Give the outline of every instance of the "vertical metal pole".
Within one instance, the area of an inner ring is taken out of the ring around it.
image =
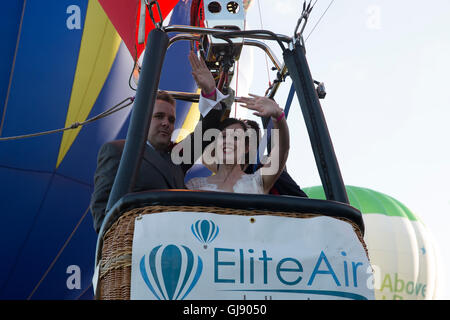
[[[105,214],[106,214],[99,232],[97,240],[95,260],[95,267],[97,269],[101,256],[105,223],[108,219],[111,207],[126,194],[132,191],[137,174],[139,170],[150,124],[157,93],[162,68],[169,41],[167,34],[163,30],[155,29],[149,33],[137,90],[125,144],[120,163],[108,201]],[[98,290],[94,287],[94,293],[97,297]]]
[[[149,33],[141,71],[135,100],[132,112],[126,140],[118,171],[111,191],[106,209],[106,214],[116,202],[126,194],[131,192],[134,186],[135,179],[139,170],[143,152],[146,141],[158,89],[161,71],[169,41],[168,35],[163,30],[155,29]]]
[[[326,122],[314,85],[303,47],[297,42],[292,50],[286,50],[283,55],[291,77],[294,84],[308,132],[314,155],[327,200],[333,200],[349,204],[348,198],[328,129]]]

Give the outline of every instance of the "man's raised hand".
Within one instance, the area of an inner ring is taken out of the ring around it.
[[[210,71],[206,65],[205,61],[201,57],[199,58],[192,50],[188,56],[192,69],[192,74],[198,86],[205,94],[210,93],[216,88],[216,84],[213,76]]]

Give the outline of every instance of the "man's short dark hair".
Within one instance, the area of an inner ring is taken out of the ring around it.
[[[175,107],[176,103],[176,102],[172,95],[165,91],[158,91],[157,95],[156,100],[162,100],[167,102],[171,104]]]

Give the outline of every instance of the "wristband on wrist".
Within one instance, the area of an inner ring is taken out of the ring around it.
[[[274,120],[277,122],[278,122],[282,120],[285,116],[284,110],[277,119]]]
[[[201,93],[203,97],[208,98],[212,97],[214,96],[216,92],[216,88],[214,88],[214,90],[209,93],[204,93],[203,89],[201,92]]]

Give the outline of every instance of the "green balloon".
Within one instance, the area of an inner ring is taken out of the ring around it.
[[[385,194],[370,189],[353,186],[346,186],[347,194],[351,205],[359,210],[364,214],[374,214],[372,213],[383,214],[389,216],[395,216],[408,218],[411,221],[417,221],[418,219],[406,206],[399,201]],[[317,199],[326,199],[324,191],[322,186],[314,186],[312,187],[302,188],[310,198]]]
[[[439,299],[441,294],[440,277],[442,270],[440,266],[440,256],[430,232],[419,218],[410,211],[404,204],[388,195],[370,189],[353,186],[345,186],[350,204],[362,213],[366,229],[364,237],[374,272],[375,299]],[[314,186],[303,189],[310,198],[317,199],[326,199],[323,186]]]

